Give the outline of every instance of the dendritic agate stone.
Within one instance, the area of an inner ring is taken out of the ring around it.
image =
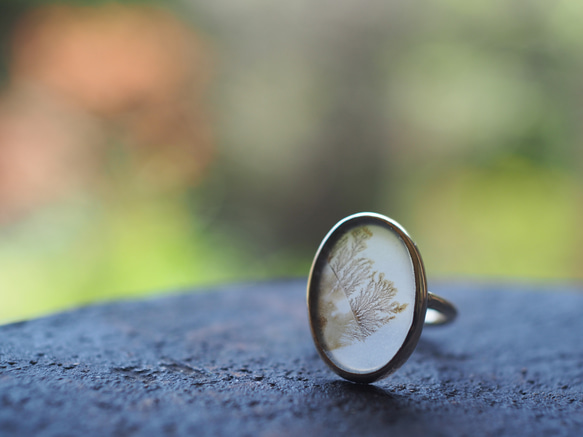
[[[313,336],[319,350],[331,363],[342,371],[354,374],[371,374],[387,366],[402,347],[412,327],[417,295],[417,288],[414,264],[409,250],[403,239],[402,234],[382,220],[377,220],[373,218],[349,220],[333,229],[324,241],[313,264],[308,293],[308,302]]]

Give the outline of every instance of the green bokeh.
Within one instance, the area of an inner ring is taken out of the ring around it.
[[[402,222],[418,243],[431,278],[460,276],[530,280],[582,279],[583,172],[583,98],[583,4],[564,0],[545,5],[537,1],[470,3],[459,0],[399,4],[366,2],[357,9],[343,0],[332,11],[315,1],[295,5],[267,2],[212,4],[194,0],[165,2],[126,1],[118,3],[151,3],[173,10],[205,38],[217,66],[210,88],[213,126],[216,133],[217,157],[200,183],[162,193],[151,187],[138,188],[122,143],[105,173],[113,187],[108,194],[82,193],[40,208],[29,217],[0,229],[0,322],[21,319],[85,303],[227,282],[307,275],[311,257],[328,227],[345,214],[367,209],[388,215]],[[0,74],[5,88],[9,87],[10,35],[16,20],[30,8],[55,2],[47,0],[7,0],[0,5]],[[94,0],[59,3],[94,5],[111,2]]]

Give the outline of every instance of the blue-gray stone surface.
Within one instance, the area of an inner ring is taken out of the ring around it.
[[[454,284],[440,284],[432,289],[457,304],[460,314],[454,325],[425,329],[419,344],[409,361],[396,374],[371,386],[345,382],[326,368],[314,349],[309,330],[305,302],[305,282],[293,280],[223,287],[138,301],[96,305],[25,322],[0,326],[0,436],[85,436],[276,435],[397,435],[452,436],[583,435],[583,292],[576,288]]]

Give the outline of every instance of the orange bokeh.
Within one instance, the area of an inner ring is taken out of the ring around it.
[[[10,64],[10,81],[0,100],[0,221],[17,217],[65,194],[88,187],[97,180],[100,187],[109,185],[104,169],[108,147],[124,147],[130,157],[126,178],[155,187],[184,187],[197,181],[212,158],[213,152],[210,124],[204,98],[210,76],[208,49],[194,30],[167,11],[149,6],[129,6],[109,4],[98,7],[55,5],[31,9],[16,25],[12,40]]]
[[[53,89],[89,110],[109,114],[130,109],[153,102],[163,102],[186,88],[202,88],[209,71],[201,43],[190,29],[167,12],[149,7],[132,7],[112,4],[97,8],[92,7],[51,6],[31,11],[18,25],[14,35],[13,53],[11,73],[13,77],[38,82]]]

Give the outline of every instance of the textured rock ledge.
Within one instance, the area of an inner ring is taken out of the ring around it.
[[[414,355],[396,374],[371,386],[344,382],[324,366],[313,347],[307,322],[304,281],[280,281],[224,287],[139,301],[96,305],[40,319],[0,327],[0,436],[25,435],[67,436],[72,435],[327,435],[332,434],[513,436],[520,435],[583,435],[583,290],[456,284],[442,284],[432,290],[457,303],[461,317],[451,326],[426,329]]]

